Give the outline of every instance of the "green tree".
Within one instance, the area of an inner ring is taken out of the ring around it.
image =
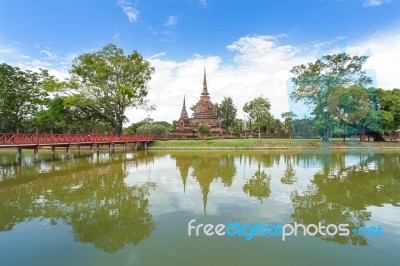
[[[46,70],[42,70],[38,73],[27,70],[21,70],[20,68],[11,66],[5,63],[0,64],[0,129],[3,131],[14,132],[19,128],[23,128],[27,120],[31,118],[38,110],[47,94],[46,89],[46,83],[50,78]]]
[[[361,86],[357,85],[352,85],[348,87],[334,87],[328,97],[328,110],[341,124],[345,125],[343,135],[343,140],[345,140],[346,130],[348,126],[356,130],[356,132],[371,133],[379,133],[381,130],[381,121],[379,111],[376,103],[377,99],[376,95],[377,93],[375,89],[371,88],[368,90]]]
[[[232,98],[230,97],[224,97],[224,98],[220,104],[216,103],[215,106],[217,116],[220,122],[227,131],[229,132],[229,127],[233,125],[235,122],[237,111],[237,109],[233,102]]]
[[[296,76],[290,79],[294,83],[295,89],[290,97],[296,102],[300,100],[313,109],[313,115],[315,115],[318,126],[323,132],[323,140],[328,140],[331,135],[332,130],[331,126],[334,118],[328,107],[328,100],[329,96],[332,92],[333,88],[338,87],[347,87],[354,85],[365,86],[372,83],[371,79],[362,68],[368,57],[366,56],[351,56],[345,53],[330,55],[326,55],[312,63],[304,64],[293,67],[290,72]]]
[[[382,123],[382,128],[385,133],[393,133],[395,130],[400,128],[400,89],[386,90],[378,89],[379,104],[379,108],[381,113]]]
[[[165,137],[166,135],[169,131],[169,129],[164,126],[163,125],[154,123],[155,124],[144,124],[138,127],[136,131],[136,134],[151,134],[155,136],[156,137]]]
[[[197,128],[197,132],[200,134],[201,137],[202,135],[204,140],[206,136],[210,135],[211,131],[211,126],[207,124],[200,123]]]
[[[261,127],[262,123],[265,123],[271,116],[269,109],[270,111],[270,103],[268,99],[261,96],[260,96],[245,104],[243,108],[243,111],[248,114],[251,119],[256,123],[258,129],[259,137],[260,139],[261,135]]]
[[[148,90],[147,84],[154,72],[154,68],[151,67],[149,62],[145,60],[137,51],[133,51],[130,55],[125,55],[123,49],[116,47],[113,43],[105,46],[102,50],[81,55],[74,59],[71,74],[70,85],[81,99],[101,113],[105,120],[109,122],[117,134],[122,134],[123,123],[128,120],[124,112],[129,108],[139,108],[152,109],[148,105],[146,98]]]

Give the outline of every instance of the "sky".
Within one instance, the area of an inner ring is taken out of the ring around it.
[[[400,88],[400,0],[194,0],[37,0],[0,0],[0,61],[20,68],[34,70],[45,68],[60,79],[66,78],[74,58],[81,54],[98,50],[110,43],[114,43],[128,54],[135,50],[142,54],[156,70],[149,84],[148,100],[157,106],[157,110],[149,113],[142,110],[130,109],[126,114],[132,124],[148,117],[169,122],[179,119],[184,94],[188,108],[198,102],[202,90],[203,68],[207,71],[208,89],[212,102],[220,102],[226,97],[231,97],[238,110],[238,118],[245,117],[242,108],[245,103],[259,96],[267,97],[271,103],[271,113],[279,118],[281,113],[289,111],[305,114],[310,112],[307,108],[291,103],[288,96],[291,89],[288,82],[292,76],[289,70],[294,66],[314,61],[323,55],[344,52],[354,55],[369,55],[365,68],[374,78],[376,87],[387,89]]]

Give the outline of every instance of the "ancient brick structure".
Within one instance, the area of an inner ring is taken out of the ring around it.
[[[201,94],[200,99],[196,105],[195,113],[194,114],[194,118],[191,123],[186,110],[185,103],[185,97],[184,99],[183,106],[180,117],[176,125],[176,129],[170,133],[170,137],[175,138],[180,138],[191,137],[195,136],[198,124],[207,124],[211,126],[211,134],[215,136],[216,135],[221,135],[225,132],[220,126],[213,103],[211,102],[207,86],[206,73],[204,69],[203,89]]]

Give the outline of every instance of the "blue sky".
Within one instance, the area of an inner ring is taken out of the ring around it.
[[[399,83],[393,77],[395,69],[400,70],[399,63],[395,60],[400,54],[400,0],[317,0],[294,1],[228,0],[110,0],[106,1],[84,0],[55,1],[45,0],[0,0],[0,61],[30,69],[47,68],[55,75],[61,78],[66,77],[73,57],[83,53],[99,49],[110,42],[128,51],[137,50],[150,60],[156,71],[150,85],[149,99],[160,108],[150,115],[156,119],[171,120],[176,119],[180,112],[181,100],[186,93],[189,106],[198,100],[201,86],[203,65],[207,68],[210,91],[213,101],[220,101],[225,96],[232,97],[238,108],[242,109],[243,103],[261,94],[271,99],[273,113],[277,116],[288,109],[286,81],[290,78],[289,69],[297,64],[312,61],[322,54],[342,51],[371,55],[367,66],[376,72],[378,87],[400,87]],[[144,112],[133,110],[128,114],[133,122],[147,116]]]

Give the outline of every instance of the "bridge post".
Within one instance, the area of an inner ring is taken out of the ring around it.
[[[38,162],[39,161],[38,152],[38,147],[37,145],[34,149],[34,162]]]
[[[147,142],[145,142],[144,145],[145,150],[147,150]]]
[[[71,149],[69,144],[67,147],[67,158],[70,159],[71,155]]]
[[[114,153],[114,145],[115,144],[111,143],[109,145],[109,151],[110,153]]]
[[[135,150],[139,149],[138,148],[138,142],[136,142],[135,145]]]
[[[78,156],[82,155],[80,153],[80,145],[77,145],[77,148]]]
[[[99,144],[96,145],[97,150],[97,154],[99,154]]]
[[[124,152],[128,151],[127,150],[127,145],[126,141],[123,145]]]
[[[52,146],[51,149],[52,149],[51,153],[52,155],[52,159],[55,159],[55,146]]]
[[[92,156],[93,154],[93,148],[94,150],[93,143],[90,147],[90,152]]]
[[[22,149],[23,148],[19,147],[17,149],[17,158],[18,164],[21,164],[22,160]]]

